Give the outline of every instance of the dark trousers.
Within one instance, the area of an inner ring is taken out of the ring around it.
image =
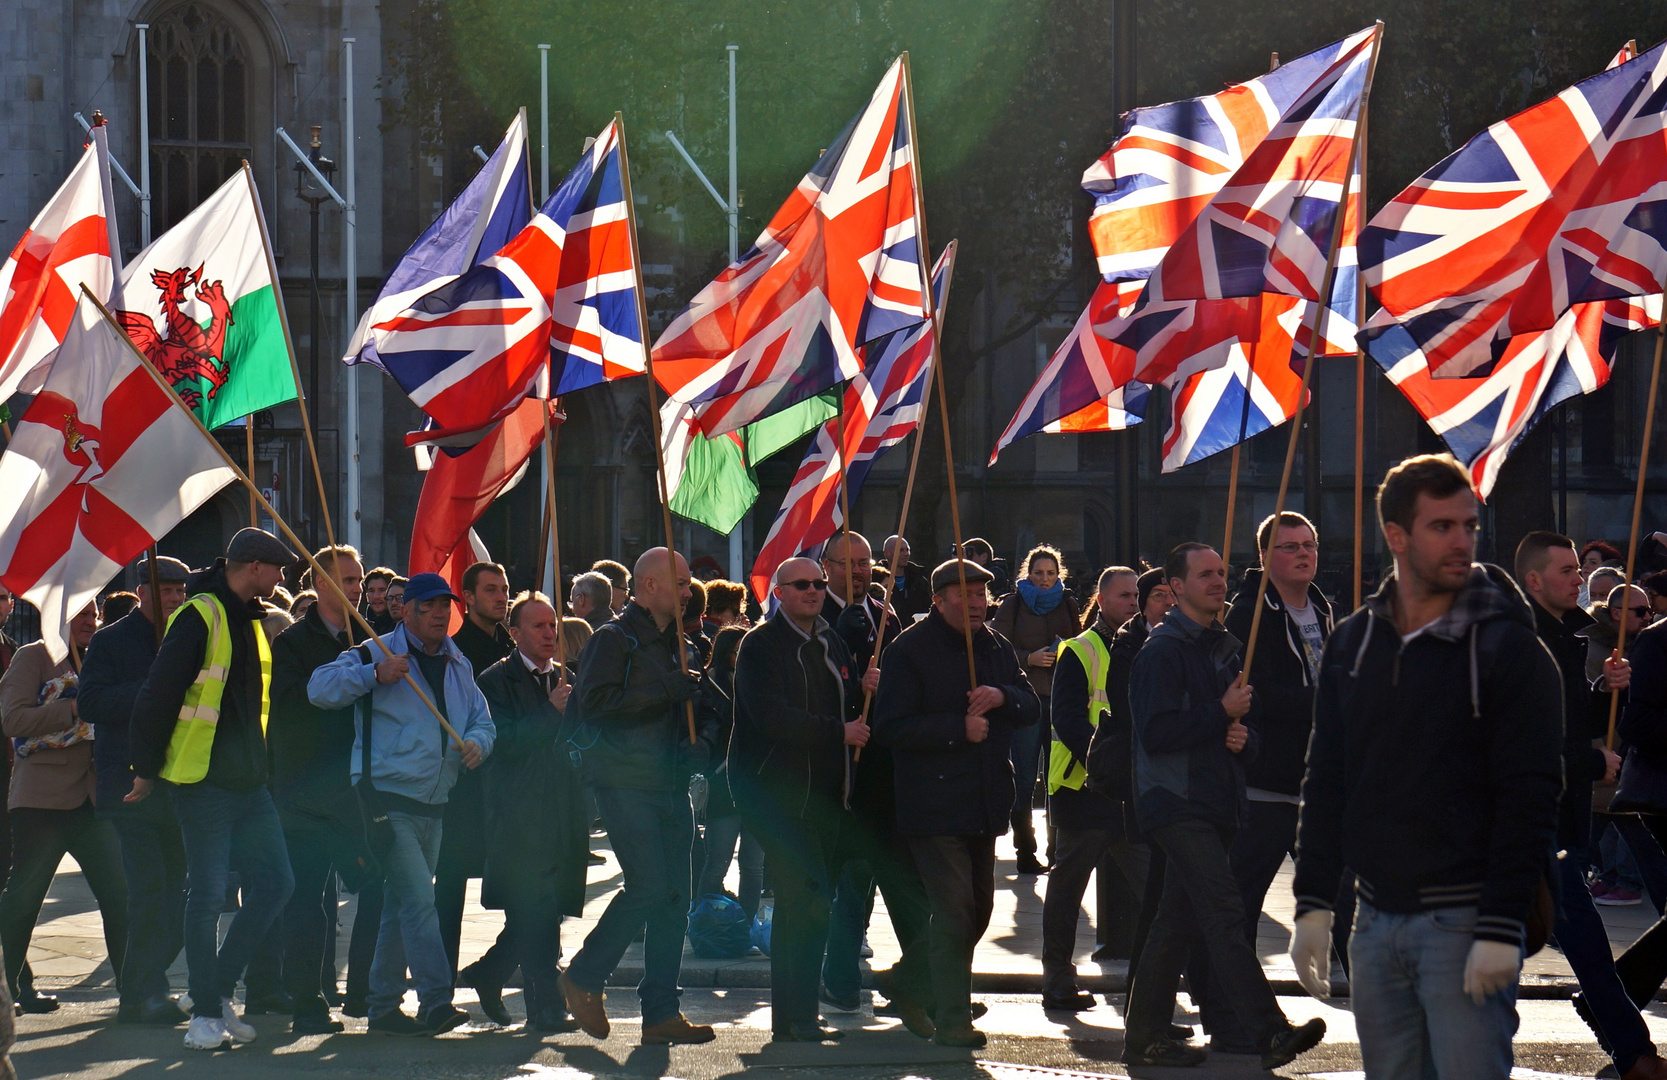
[[[128,933],[120,987],[122,1000],[136,1003],[169,995],[168,969],[183,948],[186,859],[180,832],[166,788],[159,784],[148,799],[117,811],[108,818],[118,837],[126,887],[128,914]]]
[[[1640,1008],[1648,1006],[1667,979],[1667,917],[1659,920],[1616,959],[1615,967],[1630,1000]],[[1655,815],[1641,815],[1643,823],[1661,846],[1667,847],[1667,816]]]
[[[284,910],[281,925],[283,986],[294,999],[295,1016],[322,1016],[329,1012],[323,992],[325,978],[334,989],[335,969],[328,959],[338,899],[334,878],[339,867],[352,866],[359,854],[356,824],[286,812],[283,832],[295,887]]]
[[[1186,820],[1152,829],[1152,841],[1163,849],[1166,859],[1164,891],[1131,985],[1126,1022],[1128,1044],[1143,1048],[1165,1037],[1172,1020],[1179,980],[1191,954],[1191,928],[1196,925],[1208,955],[1211,974],[1222,988],[1223,1005],[1232,1011],[1240,1029],[1252,1034],[1259,1049],[1288,1024],[1244,931],[1245,916],[1239,888],[1228,861],[1232,832],[1202,821]]]
[[[1056,857],[1048,876],[1042,914],[1043,945],[1042,950],[1043,996],[1062,999],[1077,992],[1074,955],[1079,909],[1091,875],[1109,857],[1133,888],[1143,893],[1149,871],[1149,853],[1145,846],[1126,843],[1121,829],[1086,830],[1059,828],[1057,835]]]
[[[7,986],[15,1001],[18,994],[18,978],[25,960],[32,931],[61,859],[66,853],[75,858],[100,908],[109,960],[120,987],[128,933],[126,888],[118,839],[110,822],[96,818],[90,801],[71,811],[20,807],[10,809],[14,867],[0,901],[0,950],[4,951]]]
[[[384,882],[380,876],[368,879],[358,892],[354,921],[350,932],[347,975],[344,996],[344,1004],[357,1006],[365,1003],[369,993],[369,975],[374,959],[376,943],[380,927],[384,897]]]
[[[861,992],[860,949],[872,912],[876,886],[873,870],[864,860],[852,859],[845,862],[838,875],[831,907],[821,981],[832,997],[847,999]]]
[[[861,991],[860,948],[871,917],[876,889],[884,897],[888,915],[901,951],[900,960],[882,976],[886,994],[933,1008],[929,951],[930,906],[910,852],[901,840],[879,836],[859,821],[850,821],[842,832],[842,867],[832,906],[822,980],[831,995],[847,999]]]
[[[929,958],[937,1027],[949,1030],[971,1023],[971,978],[974,949],[988,926],[993,906],[996,837],[910,837],[910,846],[930,907]]]
[[[695,896],[722,893],[730,863],[738,858],[740,870],[736,897],[749,917],[756,914],[764,877],[764,855],[757,841],[745,827],[739,812],[708,819],[705,825],[703,860]]]
[[[1016,854],[1034,856],[1037,850],[1033,813],[1033,801],[1044,746],[1048,745],[1048,726],[1045,723],[1015,730],[1012,735],[1009,754],[1014,773],[1016,791],[1011,817]],[[1049,698],[1040,698],[1043,718],[1049,716]]]
[[[838,818],[827,820],[790,818],[782,814],[746,814],[747,826],[759,840],[771,868],[775,897],[770,941],[772,1026],[778,1033],[786,1030],[791,1022],[814,1022],[818,1016],[818,982],[828,935],[840,825]]]
[[[231,1001],[237,983],[254,952],[287,902],[294,884],[277,809],[264,785],[241,793],[203,782],[172,787],[171,793],[186,852],[189,881],[185,909],[185,940],[194,1016],[220,1017],[222,1000]],[[218,922],[225,896],[227,877],[235,865],[243,888],[243,901],[222,942],[218,934]]]
[[[462,770],[446,804],[441,846],[435,873],[434,895],[442,942],[454,974],[459,970],[461,929],[468,879],[483,877],[485,869],[485,850],[482,841],[485,831],[483,782],[478,770]],[[481,962],[485,966],[476,972],[503,972],[502,979],[507,979],[518,963],[507,925]],[[492,983],[485,973],[477,976],[488,985],[502,985]]]
[[[1600,1042],[1623,1076],[1643,1055],[1655,1052],[1648,1028],[1617,974],[1605,926],[1585,885],[1586,852],[1570,851],[1558,863],[1561,896],[1553,936],[1579,981],[1582,995],[1601,1034]]]
[[[565,1018],[567,1014],[565,1000],[558,984],[561,950],[560,929],[562,917],[554,889],[517,889],[507,898],[505,910],[505,928],[522,972],[528,1017]]]
[[[639,930],[645,930],[644,975],[638,987],[643,1024],[648,1027],[673,1018],[679,1013],[681,963],[689,911],[688,885],[690,872],[693,819],[687,791],[657,791],[596,787],[593,791],[615,854],[621,864],[623,883],[569,965],[568,976],[579,988],[599,994]]]

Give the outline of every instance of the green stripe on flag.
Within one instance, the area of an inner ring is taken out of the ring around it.
[[[759,492],[750,464],[756,464],[801,438],[838,413],[842,387],[769,416],[735,433],[748,449],[745,455],[736,438],[728,435],[713,439],[697,437],[691,441],[682,478],[670,504],[672,511],[722,534],[729,534],[756,502]]]
[[[298,397],[289,359],[284,331],[272,288],[269,284],[234,300],[231,309],[231,320],[221,358],[228,367],[225,383],[209,398],[212,380],[202,374],[177,384],[178,390],[195,389],[204,399],[198,411],[206,426],[211,429]],[[206,332],[213,322],[203,324]]]

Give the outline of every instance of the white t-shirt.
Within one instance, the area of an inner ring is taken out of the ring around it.
[[[1300,608],[1293,605],[1287,605],[1287,610],[1299,629],[1299,644],[1302,648],[1310,682],[1317,681],[1320,658],[1323,648],[1323,640],[1318,616],[1312,604]]]

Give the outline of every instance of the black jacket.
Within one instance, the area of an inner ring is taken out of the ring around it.
[[[268,611],[259,599],[243,602],[227,586],[224,558],[186,583],[189,595],[214,592],[227,611],[232,639],[232,656],[205,782],[233,791],[247,791],[268,782],[268,751],[261,726],[261,673],[254,634],[263,633],[258,622]],[[195,609],[178,611],[134,704],[130,735],[134,771],[141,777],[154,780],[165,763],[166,752],[186,693],[204,664],[208,640],[208,626]]]
[[[1632,673],[1628,690],[1622,695],[1622,709],[1617,726],[1618,742],[1626,744],[1625,759],[1612,808],[1667,814],[1667,621],[1661,621],[1641,631],[1629,651]],[[1608,694],[1602,694],[1603,724],[1606,729]]]
[[[718,732],[710,727],[699,735],[699,746],[690,748],[684,704],[699,693],[696,678],[679,670],[676,627],[670,625],[663,633],[646,610],[634,602],[592,635],[581,654],[573,699],[579,702],[579,720],[585,725],[573,738],[581,751],[588,782],[595,786],[674,792],[686,787],[690,773],[704,771]]]
[[[1110,722],[1108,715],[1101,714],[1097,723],[1089,716],[1090,692],[1088,673],[1075,651],[1062,646],[1052,673],[1051,720],[1055,738],[1067,748],[1078,763],[1086,764],[1099,726]],[[1087,787],[1078,789],[1063,786],[1049,796],[1050,821],[1060,829],[1092,830],[1121,828],[1123,822],[1122,805],[1102,791]],[[1110,649],[1116,633],[1097,618],[1091,629]],[[1111,682],[1111,666],[1108,662],[1106,674],[1108,689]]]
[[[1124,804],[1126,819],[1132,818],[1133,792],[1133,720],[1129,700],[1129,685],[1134,660],[1147,641],[1151,630],[1143,614],[1137,614],[1118,628],[1112,640],[1107,689],[1110,712],[1097,729],[1091,742],[1085,786]]]
[[[1602,778],[1607,768],[1603,754],[1591,741],[1606,734],[1609,694],[1596,694],[1586,680],[1586,639],[1577,633],[1594,622],[1593,617],[1576,606],[1560,620],[1530,599],[1538,636],[1556,662],[1562,678],[1565,732],[1563,746],[1564,793],[1559,808],[1558,847],[1577,852],[1589,846],[1594,782]]]
[[[981,743],[967,742],[965,728],[968,686],[965,638],[935,611],[904,631],[886,654],[874,707],[871,740],[893,750],[898,833],[907,836],[999,836],[1007,831],[1016,793],[1009,753],[1013,731],[1039,722],[1040,705],[1011,645],[985,625],[973,637],[973,652],[978,684],[1001,688],[1006,702],[988,713],[989,734]]]
[[[335,660],[358,637],[346,628],[338,635],[332,632],[315,603],[302,618],[279,635],[272,645],[273,669],[268,740],[272,752],[273,794],[284,814],[357,824],[357,803],[350,786],[351,759],[355,738],[355,708],[319,709],[309,701],[308,684],[315,670]]]
[[[868,597],[855,604],[839,609],[830,623],[836,633],[844,642],[859,672],[866,671],[873,654],[879,631],[881,604],[876,598]],[[885,617],[884,649],[901,634],[902,624],[894,610],[887,610]]]
[[[445,846],[451,849],[461,835],[480,836],[486,828],[484,801],[484,769],[463,769],[458,772],[457,781],[449,794],[444,813],[444,827],[454,839]],[[494,664],[513,653],[515,645],[502,624],[494,624],[490,635],[465,614],[461,627],[452,636],[453,642],[468,661],[478,686],[483,673]],[[469,864],[471,869],[481,866],[477,860]]]
[[[1181,820],[1203,820],[1226,829],[1242,826],[1248,818],[1244,773],[1245,762],[1254,758],[1259,746],[1256,705],[1241,721],[1250,731],[1246,746],[1235,755],[1224,742],[1231,722],[1219,700],[1239,675],[1242,644],[1217,623],[1210,627],[1199,626],[1176,607],[1154,628],[1131,666],[1130,702],[1133,725],[1133,783],[1136,820],[1144,833]]]
[[[1296,797],[1300,791],[1312,723],[1315,684],[1306,662],[1300,630],[1271,582],[1267,590],[1249,682],[1259,703],[1258,721],[1259,747],[1254,759],[1244,765],[1247,786]],[[1241,642],[1248,642],[1254,611],[1254,601],[1263,571],[1259,568],[1246,571],[1241,589],[1224,623],[1226,630]],[[1329,636],[1334,626],[1331,605],[1316,584],[1310,583],[1307,598],[1318,622],[1322,639]]]
[[[502,624],[495,624],[490,635],[466,616],[456,634],[452,634],[452,641],[469,661],[478,685],[480,677],[489,667],[513,653],[515,645]]]
[[[1324,655],[1300,819],[1295,885],[1299,913],[1332,907],[1344,869],[1355,873],[1361,899],[1392,914],[1475,904],[1479,910],[1476,938],[1522,945],[1525,921],[1552,848],[1562,787],[1563,691],[1555,662],[1536,636],[1533,612],[1513,582],[1497,567],[1477,565],[1448,613],[1403,644],[1392,609],[1396,578],[1391,573],[1365,606],[1338,625]]]
[[[861,716],[860,678],[844,644],[819,617],[813,634],[806,635],[779,609],[764,623],[750,630],[739,644],[734,683],[734,724],[728,751],[728,776],[735,805],[747,816],[821,818],[844,809],[849,790],[850,764],[844,741],[844,724]]]
[[[922,565],[912,562],[907,563],[900,574],[893,570],[893,578],[890,595],[890,603],[904,625],[912,625],[915,615],[931,611],[932,604],[932,591],[930,587],[929,572]]]
[[[589,810],[582,777],[569,758],[567,742],[573,726],[553,704],[517,651],[482,671],[477,680],[497,728],[493,752],[483,767],[485,872],[482,887],[483,906],[500,907],[518,900],[551,904],[562,916],[582,914],[588,855]]]
[[[895,771],[892,750],[871,740],[858,755],[851,750],[853,777],[849,802],[855,818],[868,840],[884,844],[896,835]],[[865,674],[873,657],[876,644],[881,644],[881,663],[902,631],[903,625],[895,609],[886,612],[884,640],[879,639],[879,613],[882,607],[878,598],[870,597],[865,603],[848,607],[841,611],[835,630],[851,652],[859,680]],[[873,719],[873,704],[869,702],[869,720]]]
[[[95,633],[82,660],[78,693],[79,715],[94,726],[94,756],[97,775],[96,804],[102,817],[123,808],[122,798],[131,791],[133,775],[129,728],[138,694],[148,675],[157,652],[154,623],[139,609]]]
[[[709,782],[705,815],[708,822],[737,813],[729,787],[728,770],[728,753],[734,721],[734,671],[710,665],[703,675],[697,705],[697,730],[713,732],[711,761],[706,772]]]

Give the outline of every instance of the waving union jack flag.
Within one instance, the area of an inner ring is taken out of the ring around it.
[[[747,252],[697,295],[661,335],[654,348],[655,374],[673,400],[693,404],[698,425],[711,437],[730,432],[854,377],[861,369],[860,346],[926,320],[925,276],[917,243],[913,137],[908,124],[906,63],[899,57],[881,81],[865,110],[835,139]]]
[[[1378,213],[1362,235],[1366,283],[1383,306],[1364,332],[1374,339],[1398,323],[1438,376],[1485,374],[1504,359],[1514,336],[1551,330],[1576,303],[1657,293],[1667,264],[1667,121],[1667,46],[1659,45],[1636,59],[1576,84],[1547,101],[1493,125],[1419,178]]]
[[[761,603],[768,597],[773,574],[782,561],[822,545],[844,524],[840,506],[840,456],[844,454],[848,502],[855,500],[874,461],[916,429],[923,413],[925,388],[931,376],[932,323],[925,322],[894,333],[866,348],[866,368],[845,389],[842,416],[825,421],[803,460],[751,571],[751,583]],[[938,258],[933,274],[933,287],[940,319],[953,270],[956,246],[953,240]]]
[[[504,417],[529,393],[560,395],[604,381],[641,373],[646,366],[635,293],[638,277],[633,261],[622,178],[620,129],[618,118],[607,126],[535,217],[501,251],[426,293],[400,313],[373,325],[373,339],[384,366],[442,431],[474,431]]]

